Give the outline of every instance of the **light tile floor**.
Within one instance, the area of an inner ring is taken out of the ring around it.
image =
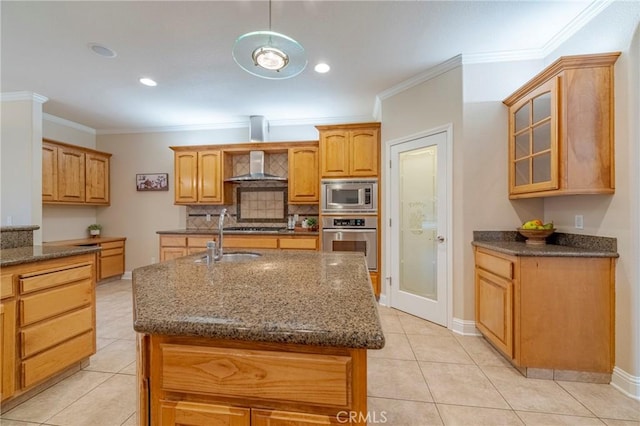
[[[369,423],[393,426],[460,425],[585,425],[640,426],[640,402],[629,398],[608,385],[529,379],[523,377],[480,337],[459,336],[444,328],[393,309],[380,306],[379,311],[387,343],[384,349],[370,352],[368,369]],[[130,426],[136,424],[135,347],[135,334],[131,327],[132,316],[131,281],[122,280],[100,285],[97,289],[97,324],[98,352],[91,359],[90,365],[4,414],[0,418],[1,426],[59,425],[64,426]]]

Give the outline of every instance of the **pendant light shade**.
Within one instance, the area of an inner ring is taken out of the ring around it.
[[[268,79],[284,79],[296,76],[305,69],[307,62],[304,48],[295,40],[285,35],[271,31],[271,2],[269,2],[269,31],[258,31],[245,34],[239,37],[235,42],[232,53],[235,61],[240,67],[251,74]]]

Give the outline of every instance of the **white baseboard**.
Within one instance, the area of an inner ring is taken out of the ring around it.
[[[461,335],[472,336],[480,336],[481,334],[477,329],[475,325],[475,321],[469,320],[464,320],[457,318],[453,318],[451,330],[456,333]]]
[[[125,271],[123,275],[122,274],[121,279],[126,280],[131,280],[132,278],[132,271]]]
[[[614,367],[611,380],[611,385],[620,391],[624,394],[636,400],[640,400],[640,377],[631,375],[618,367]]]

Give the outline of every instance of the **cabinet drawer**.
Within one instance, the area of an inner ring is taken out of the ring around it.
[[[123,255],[124,251],[123,248],[115,248],[111,249],[103,250],[100,253],[100,257],[103,258],[113,256],[119,256]]]
[[[266,400],[317,404],[327,406],[346,407],[350,406],[352,398],[349,382],[352,362],[349,356],[333,356],[265,351],[218,348],[161,344],[162,370],[161,386],[164,390],[202,394],[225,395],[242,399],[251,398]]]
[[[183,236],[161,236],[160,241],[160,246],[163,247],[167,246],[176,247],[186,247],[187,245],[187,238]]]
[[[22,294],[28,293],[65,284],[83,280],[91,280],[92,274],[92,264],[79,264],[73,265],[67,269],[50,271],[52,272],[42,271],[32,275],[26,274],[22,275],[20,281],[20,290]]]
[[[93,330],[74,338],[40,354],[26,360],[21,363],[22,387],[27,387],[47,378],[73,364],[95,353],[95,336]]]
[[[212,236],[202,237],[188,237],[188,244],[187,244],[189,248],[206,248],[206,243],[209,241],[215,241],[216,239],[213,235]]]
[[[46,322],[42,322],[33,326],[26,328],[21,331],[21,357],[26,358],[85,332],[93,329],[93,318],[91,306],[81,310],[73,312]]]
[[[160,425],[216,425],[239,426],[250,426],[251,410],[248,408],[217,405],[206,403],[202,403],[182,401],[172,401],[162,400],[160,403]]]
[[[342,411],[335,415],[323,415],[295,412],[268,410],[251,409],[251,426],[278,426],[301,425],[307,426],[322,425],[338,425],[353,424],[348,417],[349,411]]]
[[[15,292],[13,284],[13,274],[1,275],[0,288],[0,298],[4,299],[5,298],[10,297],[15,295]]]
[[[225,237],[223,242],[224,248],[274,248],[272,249],[278,248],[278,238],[275,237],[271,238],[245,238],[229,237]]]
[[[513,263],[509,260],[488,254],[481,251],[477,251],[475,260],[476,262],[476,266],[502,277],[509,279],[513,279]]]
[[[105,250],[116,249],[123,249],[124,247],[124,241],[112,241],[114,242],[110,242],[100,243],[100,246],[102,249],[103,254]]]
[[[45,292],[35,295],[24,297],[20,300],[20,324],[23,326],[87,305],[91,304],[92,300],[93,285],[91,280],[87,279],[79,283]]]
[[[315,238],[296,238],[286,239],[282,238],[284,239],[280,239],[280,249],[298,249],[317,250],[317,245],[318,240]]]

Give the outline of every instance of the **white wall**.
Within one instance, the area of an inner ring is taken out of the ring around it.
[[[42,155],[41,151],[42,141],[42,104],[47,99],[32,93],[23,92],[4,95],[0,103],[1,131],[0,142],[1,164],[0,202],[2,225],[42,225],[42,206],[41,202],[42,184]],[[39,243],[42,237],[41,230],[36,230],[33,235],[34,243]]]

